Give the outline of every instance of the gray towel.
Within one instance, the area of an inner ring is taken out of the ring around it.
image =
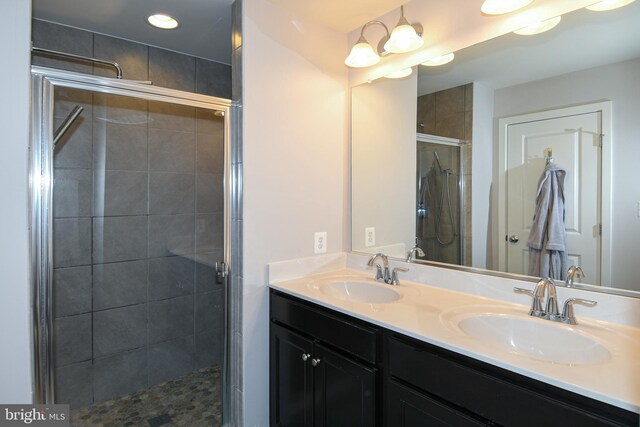
[[[548,163],[539,181],[536,199],[536,207],[533,222],[527,244],[529,248],[529,269],[528,274],[532,276],[565,280],[568,262],[566,249],[565,216],[564,181],[566,170],[552,163]]]

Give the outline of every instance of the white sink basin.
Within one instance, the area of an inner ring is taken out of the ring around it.
[[[484,313],[461,318],[457,325],[462,332],[487,344],[500,347],[510,352],[536,359],[561,364],[594,364],[606,362],[611,358],[611,354],[606,348],[586,334],[572,327],[546,320],[502,314]]]
[[[343,300],[354,301],[369,303],[387,303],[395,301],[401,298],[401,294],[395,290],[389,285],[372,282],[353,280],[332,280],[317,285],[321,292],[332,297]]]

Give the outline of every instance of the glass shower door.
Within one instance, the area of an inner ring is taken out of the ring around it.
[[[71,404],[72,425],[126,425],[130,424],[221,425],[222,374],[225,340],[225,286],[215,267],[225,260],[225,123],[223,111],[144,98],[110,94],[57,86],[53,93],[53,129],[57,129],[76,105],[83,110],[54,148],[52,174],[52,363],[55,402]]]

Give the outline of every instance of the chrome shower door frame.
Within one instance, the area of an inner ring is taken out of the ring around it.
[[[467,226],[464,213],[465,207],[465,191],[468,191],[465,187],[465,181],[464,177],[466,173],[465,167],[466,161],[466,148],[469,142],[467,141],[427,134],[416,133],[416,141],[446,146],[457,147],[459,150],[459,160],[458,164],[459,172],[459,176],[457,184],[458,190],[458,201],[459,205],[458,220],[459,231],[458,248],[460,255],[460,265],[464,266],[468,261],[465,256],[464,250],[466,229]]]
[[[53,203],[53,124],[54,88],[61,87],[83,90],[98,93],[125,96],[219,111],[224,112],[224,264],[231,269],[231,204],[239,195],[232,191],[230,174],[231,170],[231,122],[237,107],[231,100],[148,85],[125,80],[94,76],[32,65],[32,114],[29,180],[30,192],[30,259],[33,321],[33,361],[34,399],[36,403],[50,404],[55,402],[55,382],[53,366],[53,221],[52,211]],[[228,385],[228,341],[231,315],[228,311],[231,307],[228,301],[228,279],[225,279],[225,308],[223,379],[223,403],[228,401],[231,396]],[[223,413],[224,419],[230,415]]]

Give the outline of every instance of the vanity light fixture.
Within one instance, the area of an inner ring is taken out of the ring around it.
[[[154,14],[147,17],[147,20],[149,24],[157,28],[164,29],[176,29],[179,25],[177,20],[170,16],[165,14]]]
[[[542,21],[538,21],[531,24],[518,30],[514,31],[515,34],[522,35],[534,35],[542,33],[552,29],[559,24],[561,20],[561,15],[553,18]]]
[[[380,21],[374,21],[376,20],[367,22],[362,28],[360,36],[357,42],[351,50],[349,55],[345,60],[345,64],[350,67],[359,68],[368,67],[377,64],[380,60],[380,54],[384,54],[382,42],[387,40],[389,36],[389,32],[387,26]],[[364,31],[367,27],[378,24],[384,27],[387,34],[380,42],[378,46],[378,51],[377,53],[364,37]]]
[[[385,78],[394,79],[398,79],[406,77],[412,74],[413,71],[411,67],[392,72],[384,76]]]
[[[425,43],[421,36],[423,29],[421,24],[410,24],[404,15],[404,6],[400,6],[401,16],[396,26],[392,31],[389,40],[388,39],[384,45],[385,51],[392,53],[406,53],[420,48]]]
[[[368,22],[362,27],[360,37],[345,60],[345,64],[350,67],[357,68],[368,67],[377,64],[380,60],[380,56],[385,56],[391,53],[403,53],[415,50],[422,46],[424,42],[421,37],[422,35],[422,25],[418,24],[410,24],[404,16],[404,9],[401,5],[401,17],[397,25],[391,33],[383,22],[375,20]],[[384,27],[386,34],[379,42],[376,49],[365,39],[364,34],[365,29],[372,25],[380,25]]]
[[[631,3],[636,0],[604,0],[587,7],[585,8],[592,11],[606,11],[616,9],[627,5]]]
[[[427,61],[422,63],[421,65],[433,67],[434,66],[439,66],[444,65],[451,62],[455,58],[455,54],[453,53],[450,53],[443,55],[432,58]]]
[[[520,9],[530,4],[534,0],[486,0],[481,7],[481,13],[488,15],[499,15],[509,13]]]

